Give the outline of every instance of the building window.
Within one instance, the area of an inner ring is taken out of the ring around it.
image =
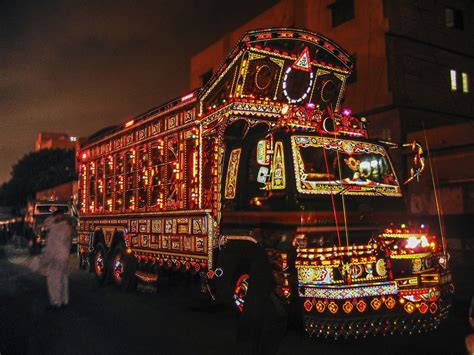
[[[468,74],[464,72],[460,73],[460,77],[457,71],[451,68],[450,73],[450,77],[451,91],[454,91],[453,92],[458,90],[458,82],[459,84],[459,89],[462,89],[463,94],[464,93],[469,93],[470,88],[469,87],[469,76]]]
[[[463,30],[464,28],[463,14],[462,10],[459,10],[451,8],[445,8],[445,23],[446,27],[450,28],[454,28]]]
[[[450,75],[451,91],[457,91],[457,75],[456,70],[451,69],[450,71]]]
[[[462,75],[462,89],[463,93],[469,93],[469,79],[468,74],[463,72]]]
[[[332,26],[335,27],[354,18],[354,0],[336,0],[336,2],[328,6],[330,8],[332,16]]]
[[[207,84],[207,83],[211,78],[213,74],[213,70],[211,68],[210,70],[201,75],[202,85],[203,86]]]

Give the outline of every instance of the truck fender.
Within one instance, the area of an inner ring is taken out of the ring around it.
[[[123,242],[123,244],[127,244],[125,242],[125,230],[122,228],[116,228],[113,235],[110,250],[113,250],[115,246],[119,243]]]

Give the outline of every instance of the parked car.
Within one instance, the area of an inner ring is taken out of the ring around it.
[[[28,206],[27,213],[25,220],[27,224],[25,233],[28,241],[28,247],[31,254],[39,253],[46,243],[45,238],[46,236],[43,227],[43,223],[46,218],[56,211],[59,210],[76,218],[78,217],[77,210],[69,202],[54,200],[56,201],[37,201],[33,202]],[[73,240],[73,246],[77,246],[77,236]]]

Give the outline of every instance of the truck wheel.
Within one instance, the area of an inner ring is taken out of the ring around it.
[[[222,270],[222,276],[216,278],[216,289],[218,297],[226,303],[232,302],[240,313],[245,313],[246,309],[255,307],[259,308],[263,301],[270,293],[272,285],[272,277],[271,268],[269,264],[264,250],[257,246],[246,242],[235,242],[226,246],[220,255],[217,268]]]
[[[244,273],[245,274],[241,274],[236,283],[233,297],[234,299],[235,304],[240,312],[244,312],[245,300],[247,296],[247,295],[249,283],[249,278],[250,276],[248,274]]]
[[[85,253],[79,253],[79,268],[88,272],[92,272],[93,270],[93,268],[91,264],[92,257],[87,252]]]
[[[286,331],[286,321],[287,315],[276,295],[272,291],[274,284],[271,266],[264,249],[254,244],[243,242],[233,242],[232,244],[226,245],[219,256],[218,265],[222,271],[222,275],[216,279],[217,294],[227,298],[220,298],[227,302],[232,301],[240,314],[237,327],[237,352],[243,354],[252,353],[273,354],[277,352],[278,344]]]
[[[125,246],[121,242],[114,247],[111,257],[111,263],[110,267],[112,279],[116,286],[123,290],[127,290],[132,288],[135,283],[135,269],[136,269],[134,260],[132,256],[126,254],[126,250]]]
[[[98,243],[95,247],[94,250],[93,267],[96,278],[99,284],[104,284],[107,274],[107,266],[106,268],[107,262],[106,264],[107,256],[106,249],[102,243]]]

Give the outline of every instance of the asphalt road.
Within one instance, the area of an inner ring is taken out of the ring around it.
[[[54,312],[46,310],[47,297],[44,277],[35,272],[35,260],[23,254],[12,255],[0,247],[0,290],[0,354],[179,354],[232,354],[235,347],[235,333],[237,318],[231,310],[210,307],[200,301],[196,283],[176,278],[164,280],[157,293],[151,294],[140,292],[122,292],[112,286],[100,287],[95,281],[93,274],[78,270],[77,256],[71,257],[71,303],[68,308]],[[355,342],[333,342],[316,339],[294,329],[289,329],[284,338],[274,340],[280,341],[279,354],[425,354],[464,353],[464,338],[469,332],[467,317],[468,302],[474,291],[473,271],[474,259],[471,255],[453,257],[454,274],[458,287],[453,310],[446,324],[437,331],[426,335],[387,337],[373,337]]]

